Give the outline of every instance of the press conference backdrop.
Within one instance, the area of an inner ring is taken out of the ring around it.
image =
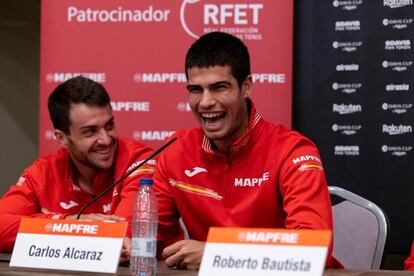
[[[313,1],[302,0],[295,2],[295,18],[294,126],[315,141],[322,156],[329,184],[346,188],[367,198],[381,206],[387,214],[391,223],[390,239],[387,248],[387,252],[397,252],[408,253],[414,234],[414,169],[414,137],[413,133],[414,119],[414,57],[413,53],[414,33],[414,6],[412,0],[355,0]]]
[[[177,130],[192,127],[196,125],[186,100],[184,61],[186,50],[196,38],[205,33],[212,31],[223,31],[236,35],[246,43],[251,51],[254,86],[253,98],[263,117],[275,122],[280,122],[289,127],[291,126],[291,93],[293,34],[293,2],[289,0],[244,0],[240,1],[194,0],[157,1],[153,0],[124,0],[120,1],[104,0],[97,1],[79,0],[42,0],[41,27],[40,117],[39,144],[40,154],[49,153],[58,147],[52,132],[53,128],[48,117],[47,108],[47,98],[55,86],[69,78],[80,74],[102,83],[107,89],[112,98],[111,102],[120,136],[137,140],[154,147],[161,145],[168,136]]]

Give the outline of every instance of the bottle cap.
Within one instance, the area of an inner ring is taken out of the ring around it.
[[[141,178],[140,181],[140,185],[152,185],[153,183],[153,179],[151,178]]]

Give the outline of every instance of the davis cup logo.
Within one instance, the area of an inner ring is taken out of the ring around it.
[[[410,152],[412,151],[413,147],[414,146],[395,146],[383,145],[381,146],[381,150],[383,153],[387,153],[393,156],[399,157],[404,156],[405,156]]]
[[[262,40],[262,35],[259,28],[261,11],[264,7],[264,3],[254,3],[238,1],[233,1],[233,3],[222,3],[222,1],[214,0],[205,1],[201,0],[183,0],[180,9],[180,22],[185,32],[191,37],[196,39],[206,33],[216,31],[226,32],[236,36],[243,40]]]

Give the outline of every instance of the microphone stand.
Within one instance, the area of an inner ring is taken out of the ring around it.
[[[82,214],[86,208],[87,208],[106,193],[112,189],[123,180],[148,161],[155,157],[157,155],[167,147],[178,139],[175,137],[169,141],[162,146],[157,150],[154,152],[137,166],[124,175],[111,185],[97,195],[90,201],[80,208],[80,210],[76,218],[77,219],[79,219]]]

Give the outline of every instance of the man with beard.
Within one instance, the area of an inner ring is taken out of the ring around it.
[[[332,229],[332,213],[329,193],[323,168],[317,149],[311,141],[299,133],[264,120],[256,109],[250,97],[253,86],[248,49],[237,37],[224,33],[214,32],[203,35],[189,49],[186,56],[185,67],[187,79],[188,102],[200,127],[177,132],[173,135],[179,139],[161,154],[154,178],[154,186],[159,202],[159,251],[169,267],[186,268],[198,268],[200,263],[209,227],[240,227],[306,229]],[[188,231],[189,239],[185,241],[179,225],[180,216]],[[330,256],[331,248],[328,255],[327,267],[333,267],[337,265]]]
[[[129,140],[118,139],[109,96],[102,85],[89,79],[80,76],[68,80],[57,87],[49,97],[48,102],[49,113],[55,129],[54,133],[61,149],[55,153],[42,157],[37,160],[23,172],[16,184],[12,186],[0,201],[0,252],[11,252],[13,247],[21,218],[26,217],[62,219],[75,219],[81,207],[91,200],[98,194],[132,169],[152,153],[151,149],[142,144]],[[89,220],[97,220],[130,221],[132,204],[139,185],[139,178],[152,177],[155,168],[153,159],[133,173],[86,209],[84,214],[79,218]],[[127,238],[124,243],[123,260],[127,260],[129,252],[129,242]]]

